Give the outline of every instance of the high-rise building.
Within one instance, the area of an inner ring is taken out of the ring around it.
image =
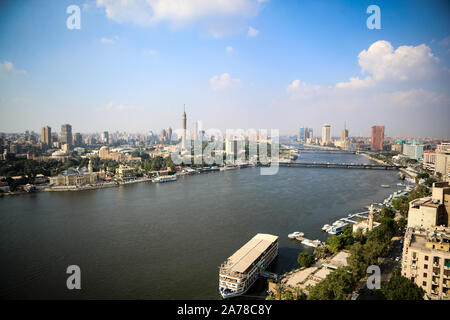
[[[311,128],[306,128],[305,135],[305,140],[307,141],[308,139],[312,139],[313,137],[313,129]]]
[[[165,129],[162,129],[161,133],[159,138],[161,142],[163,142],[167,141],[167,133]]]
[[[46,146],[51,148],[52,146],[52,136],[51,127],[47,126],[41,128],[41,143],[45,144]]]
[[[304,142],[306,139],[306,135],[305,137],[307,129],[308,128],[302,127],[299,128],[298,141],[300,142]]]
[[[79,133],[75,133],[74,138],[74,146],[77,146],[78,147],[82,145],[82,135]]]
[[[341,141],[345,142],[348,138],[348,129],[347,131],[346,126],[344,123],[344,129],[341,134]]]
[[[182,143],[181,148],[182,150],[186,150],[186,123],[187,119],[185,109],[184,107],[184,111],[182,117]]]
[[[423,151],[424,145],[416,141],[412,141],[403,145],[403,154],[404,154],[410,158],[415,160],[420,161],[423,159]]]
[[[169,142],[172,140],[172,128],[170,127],[166,130],[167,136],[167,138]]]
[[[449,149],[441,150],[438,149],[436,153],[436,157],[435,170],[436,173],[440,173],[442,177],[442,180],[445,181],[450,182],[450,147]]]
[[[371,129],[372,129],[371,142],[371,150],[374,151],[382,151],[383,149],[384,135],[384,131],[385,127],[383,126],[372,126]]]
[[[192,123],[192,125],[191,140],[193,140],[194,141],[198,139],[198,122],[196,121]]]
[[[331,142],[331,126],[328,124],[324,124],[322,128],[322,144],[325,145]]]
[[[102,134],[102,142],[105,144],[109,144],[109,133],[108,131],[104,131]]]
[[[61,143],[64,144],[68,144],[70,147],[72,144],[72,126],[69,124],[63,124],[61,127]]]

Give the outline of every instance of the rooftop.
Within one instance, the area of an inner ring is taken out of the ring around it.
[[[267,234],[257,234],[249,241],[232,255],[232,256],[228,258],[224,266],[223,267],[231,271],[240,273],[244,273],[261,255],[264,252],[275,242],[278,240],[278,236]]]

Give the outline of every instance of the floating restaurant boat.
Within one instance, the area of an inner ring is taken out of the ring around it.
[[[220,266],[219,273],[219,292],[223,298],[230,298],[244,294],[253,284],[259,276],[274,259],[278,253],[278,236],[267,234],[257,234],[249,241],[231,256]]]
[[[157,183],[161,183],[165,182],[176,181],[177,179],[178,178],[174,175],[170,176],[160,176],[153,179],[152,178],[152,182]]]
[[[304,236],[304,233],[302,232],[295,231],[297,232],[294,232],[288,235],[288,238],[292,239],[296,239],[296,238]]]

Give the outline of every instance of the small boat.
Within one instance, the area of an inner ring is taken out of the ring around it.
[[[389,188],[391,186],[384,184],[382,184],[381,187],[385,188]]]
[[[156,183],[160,183],[172,181],[176,181],[177,179],[178,178],[174,175],[172,176],[160,176],[153,179],[152,178],[152,182]]]
[[[237,166],[231,165],[227,165],[225,166],[220,168],[220,171],[233,170],[238,168]]]
[[[288,235],[288,238],[292,239],[296,239],[296,238],[304,236],[304,233],[302,232],[295,231],[297,232],[294,232]]]
[[[316,239],[316,240],[311,241],[311,240],[306,239],[301,242],[301,243],[306,246],[315,247],[313,248],[317,247],[323,243],[321,241]]]
[[[329,224],[325,224],[322,228],[322,231],[324,231],[328,230],[331,226]]]

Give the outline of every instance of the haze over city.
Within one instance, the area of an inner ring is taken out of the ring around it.
[[[448,31],[448,1],[378,1],[381,11],[381,30],[371,30],[366,27],[368,2],[288,1],[243,0],[231,1],[184,2],[180,9],[170,5],[178,1],[138,1],[122,2],[98,0],[94,1],[3,1],[0,5],[0,129],[3,132],[38,131],[44,124],[57,129],[64,123],[71,123],[76,132],[124,131],[135,132],[158,131],[169,126],[180,128],[179,117],[185,103],[189,115],[188,124],[196,120],[202,121],[204,128],[279,128],[281,134],[294,134],[302,124],[319,132],[323,123],[331,123],[333,135],[339,135],[345,120],[351,136],[369,136],[371,125],[386,125],[386,136],[421,136],[450,137],[450,99],[449,95],[450,39]],[[66,9],[71,3],[81,7],[81,29],[68,30]]]

